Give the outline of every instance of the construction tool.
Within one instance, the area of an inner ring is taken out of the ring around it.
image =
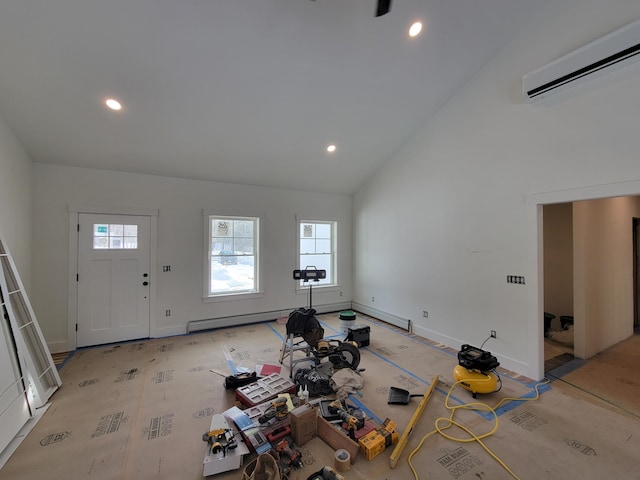
[[[454,378],[464,388],[472,393],[472,397],[476,398],[478,393],[486,394],[495,392],[499,390],[498,386],[501,381],[495,370],[500,364],[496,358],[489,352],[467,344],[463,344],[458,354],[459,365],[454,368]]]
[[[258,419],[258,421],[261,425],[269,422],[274,418],[278,421],[284,419],[288,414],[287,399],[283,397],[278,397],[272,401],[271,405]]]
[[[328,409],[330,413],[338,415],[344,422],[347,426],[350,438],[355,441],[355,430],[358,430],[364,426],[364,416],[360,410],[354,410],[350,413],[340,399],[329,403]]]
[[[407,405],[412,397],[422,397],[422,394],[412,394],[407,390],[396,387],[390,387],[387,404],[396,405]]]
[[[408,438],[421,416],[432,393],[439,381],[439,375],[436,375],[428,389],[424,395],[402,435],[390,457],[389,463],[391,468],[395,468],[404,448],[408,442]]]
[[[222,452],[225,457],[228,450],[236,449],[238,445],[232,430],[227,428],[220,428],[218,429],[211,430],[203,434],[203,441],[207,442],[212,453],[215,454]]]
[[[289,441],[286,437],[278,443],[275,448],[279,455],[281,469],[284,471],[290,471],[290,468],[298,469],[302,467],[303,465],[301,452],[291,447]]]
[[[256,382],[260,378],[255,371],[251,372],[239,373],[232,375],[227,375],[221,371],[217,369],[212,368],[208,370],[219,375],[225,378],[223,385],[224,385],[224,388],[228,390],[233,389]]]

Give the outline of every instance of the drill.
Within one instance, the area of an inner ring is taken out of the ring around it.
[[[337,413],[342,420],[346,423],[350,438],[355,441],[355,430],[358,430],[364,426],[364,416],[360,410],[354,410],[353,413],[349,412],[340,400],[336,400],[331,402],[328,407],[329,413]]]
[[[212,453],[215,454],[223,451],[223,456],[226,456],[227,451],[237,448],[238,444],[233,433],[230,429],[221,428],[219,429],[211,430],[203,434],[203,440],[207,442]]]
[[[295,449],[291,448],[287,437],[279,442],[276,446],[276,451],[279,453],[281,465],[285,467],[292,467],[299,470],[303,465],[302,460],[302,456],[301,452]]]

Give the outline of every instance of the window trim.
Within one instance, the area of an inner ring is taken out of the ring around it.
[[[264,293],[262,290],[262,270],[261,266],[262,262],[261,258],[262,244],[262,216],[258,215],[222,215],[213,211],[203,210],[203,252],[204,256],[203,273],[203,291],[202,295],[203,303],[208,303],[233,300],[244,300],[264,297]],[[210,294],[211,258],[211,218],[235,220],[249,220],[254,221],[254,250],[256,259],[254,267],[255,274],[254,289],[250,291],[230,292],[215,294]]]
[[[301,256],[300,249],[300,233],[301,225],[305,223],[316,224],[331,224],[331,246],[332,250],[331,267],[332,275],[331,282],[326,284],[313,284],[313,289],[336,290],[340,288],[337,264],[338,266],[338,220],[330,218],[321,220],[317,219],[313,219],[305,216],[296,215],[296,256],[295,263],[298,269],[302,269],[306,267],[301,265],[300,260]],[[299,282],[296,282],[296,293],[305,294],[309,291],[309,283],[301,285]]]

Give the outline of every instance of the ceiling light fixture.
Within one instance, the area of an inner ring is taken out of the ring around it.
[[[112,98],[110,98],[105,101],[106,106],[111,109],[114,110],[118,111],[122,109],[122,107],[121,103],[116,100]]]
[[[336,151],[336,145],[332,144],[330,145],[328,145],[326,149],[328,151],[326,152],[332,153]]]
[[[422,30],[422,23],[420,22],[414,22],[411,26],[409,30],[409,36],[414,37],[418,35]]]

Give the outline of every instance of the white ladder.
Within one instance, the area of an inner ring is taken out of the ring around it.
[[[0,314],[8,317],[10,329],[15,343],[21,371],[22,379],[29,404],[32,411],[45,405],[49,399],[62,383],[44,338],[14,262],[4,240],[0,234]]]

